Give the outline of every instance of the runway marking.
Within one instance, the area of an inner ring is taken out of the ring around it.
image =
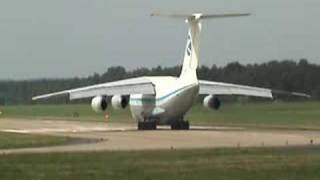
[[[122,131],[131,130],[127,128],[115,128],[97,127],[77,127],[75,128],[48,128],[30,129],[4,129],[0,130],[0,131],[4,132],[19,133],[23,134],[40,133],[69,133],[67,132],[75,133],[92,132],[96,132],[115,131]]]
[[[132,127],[91,127],[75,126],[77,127],[63,128],[42,128],[34,129],[36,128],[24,129],[0,129],[1,132],[22,133],[20,134],[44,133],[75,133],[96,132],[100,132],[121,131],[127,131],[136,130],[136,128]],[[245,128],[235,127],[229,128],[231,127],[212,127],[198,126],[194,126],[190,128],[193,130],[245,130]],[[168,130],[171,128],[164,126],[159,126],[158,129],[161,130]],[[48,123],[52,123],[50,122],[45,122]]]

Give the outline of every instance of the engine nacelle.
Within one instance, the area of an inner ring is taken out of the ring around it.
[[[118,95],[114,95],[111,100],[112,107],[117,110],[124,109],[126,108],[129,103],[129,98],[122,96]]]
[[[206,96],[204,99],[203,104],[206,108],[215,109],[213,110],[218,110],[220,108],[221,104],[221,102],[218,97],[217,97],[213,95],[208,95],[210,96]]]
[[[91,106],[93,110],[97,113],[100,113],[105,112],[108,106],[107,97],[105,96],[97,96],[93,98],[91,102]]]

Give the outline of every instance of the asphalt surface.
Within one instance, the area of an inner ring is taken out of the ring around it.
[[[136,124],[127,124],[100,122],[84,122],[74,121],[52,120],[3,119],[0,119],[0,131],[5,132],[9,132],[29,134],[43,134],[57,136],[64,136],[87,139],[91,139],[93,141],[79,141],[79,143],[75,143],[51,147],[31,148],[0,150],[0,153],[38,153],[61,152],[91,151],[120,150],[147,150],[170,149],[184,149],[207,148],[234,147],[251,147],[274,146],[291,146],[317,144],[320,144],[320,132],[315,131],[291,130],[260,130],[248,129],[240,127],[214,127],[192,126],[190,131],[172,131],[167,127],[161,127],[155,131],[137,131]]]

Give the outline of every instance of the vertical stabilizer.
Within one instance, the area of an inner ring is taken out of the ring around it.
[[[188,35],[183,64],[182,71],[180,75],[180,79],[184,81],[190,82],[190,83],[199,81],[197,79],[197,77],[196,70],[198,66],[199,63],[200,37],[202,26],[202,20],[209,19],[225,18],[234,17],[248,16],[251,15],[247,13],[245,14],[206,14],[196,13],[191,15],[179,14],[164,14],[154,13],[150,16],[163,16],[171,18],[182,19],[180,18],[186,19],[186,21],[189,25],[189,30]]]
[[[200,46],[199,48],[200,42],[200,35],[202,27],[201,18],[200,20],[201,14],[194,14],[194,15],[185,21],[189,24],[189,28],[187,42],[183,63],[182,70],[180,77],[180,78],[184,78],[192,80],[196,80],[197,79],[196,70],[198,66],[199,60],[199,52]]]

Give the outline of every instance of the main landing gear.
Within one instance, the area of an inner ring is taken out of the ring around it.
[[[172,121],[170,125],[171,125],[171,130],[189,130],[190,128],[189,122],[188,121],[180,120],[178,121]],[[138,122],[138,130],[155,130],[157,129],[157,125],[156,121],[145,121],[143,122]]]
[[[145,121],[143,122],[138,122],[138,130],[156,130],[157,128],[157,126],[156,121]]]
[[[182,120],[180,121],[173,121],[171,124],[171,130],[188,130],[190,129],[190,125],[188,121],[184,121]]]

